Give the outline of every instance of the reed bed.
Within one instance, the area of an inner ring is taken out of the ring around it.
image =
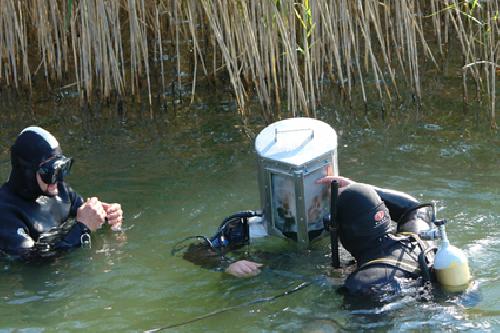
[[[176,92],[190,84],[191,101],[195,95],[197,84],[202,81],[216,85],[227,77],[241,113],[245,113],[250,99],[255,98],[260,102],[263,115],[269,120],[286,115],[301,115],[314,116],[325,97],[336,90],[342,102],[351,103],[358,90],[366,107],[374,91],[382,103],[382,111],[409,91],[419,106],[422,98],[422,64],[429,63],[439,69],[447,61],[450,52],[459,52],[462,57],[463,98],[466,105],[473,100],[488,100],[492,127],[496,127],[496,81],[499,71],[499,0],[425,0],[392,1],[388,0],[310,0],[294,1],[271,0],[55,0],[3,0],[0,9],[0,86],[31,90],[33,78],[43,77],[49,90],[69,84],[75,84],[83,102],[91,102],[93,98],[122,98],[133,95],[139,102],[144,95],[150,105],[154,96],[164,99],[168,91]]]

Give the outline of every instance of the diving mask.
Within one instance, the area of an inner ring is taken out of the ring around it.
[[[70,171],[71,167],[73,163],[73,159],[68,157],[62,156],[58,156],[54,158],[44,162],[38,167],[37,172],[40,176],[44,183],[49,184],[54,184],[59,181],[63,181],[64,177],[68,175]]]

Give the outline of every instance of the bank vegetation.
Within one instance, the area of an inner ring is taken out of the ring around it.
[[[42,81],[49,92],[65,87],[74,87],[84,104],[96,99],[122,100],[131,96],[138,101],[151,104],[155,99],[164,100],[188,87],[188,96],[195,97],[197,85],[225,81],[231,89],[241,113],[248,112],[249,101],[256,100],[260,103],[263,116],[270,120],[285,114],[315,116],[318,107],[333,90],[339,102],[350,103],[355,98],[361,99],[366,106],[375,93],[383,111],[409,93],[418,107],[422,100],[422,64],[433,65],[439,72],[452,53],[459,55],[460,63],[455,70],[462,76],[463,100],[465,104],[477,99],[487,103],[492,127],[496,127],[496,79],[499,73],[499,0],[404,0],[301,0],[294,1],[267,0],[2,0],[0,8],[0,87],[30,94],[35,82]]]

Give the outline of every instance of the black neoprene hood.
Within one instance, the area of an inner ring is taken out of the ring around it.
[[[11,149],[11,153],[18,158],[22,158],[26,162],[32,164],[36,167],[42,162],[53,156],[61,155],[62,153],[58,142],[52,134],[42,128],[32,126],[34,127],[28,127],[21,131]]]
[[[32,126],[24,129],[20,132],[11,148],[11,162],[12,168],[8,183],[9,187],[16,193],[26,199],[33,200],[42,194],[36,179],[36,171],[40,163],[54,156],[61,156],[62,152],[58,142],[54,136],[43,128]]]
[[[344,247],[355,257],[364,251],[375,245],[377,239],[390,231],[390,217],[389,212],[384,203],[372,186],[366,184],[354,183],[343,190],[339,196],[337,204],[337,221],[339,225],[339,237]]]

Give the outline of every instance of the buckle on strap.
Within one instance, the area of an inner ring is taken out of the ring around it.
[[[81,235],[80,239],[81,243],[81,247],[84,248],[91,248],[91,238],[89,233],[85,233]]]

